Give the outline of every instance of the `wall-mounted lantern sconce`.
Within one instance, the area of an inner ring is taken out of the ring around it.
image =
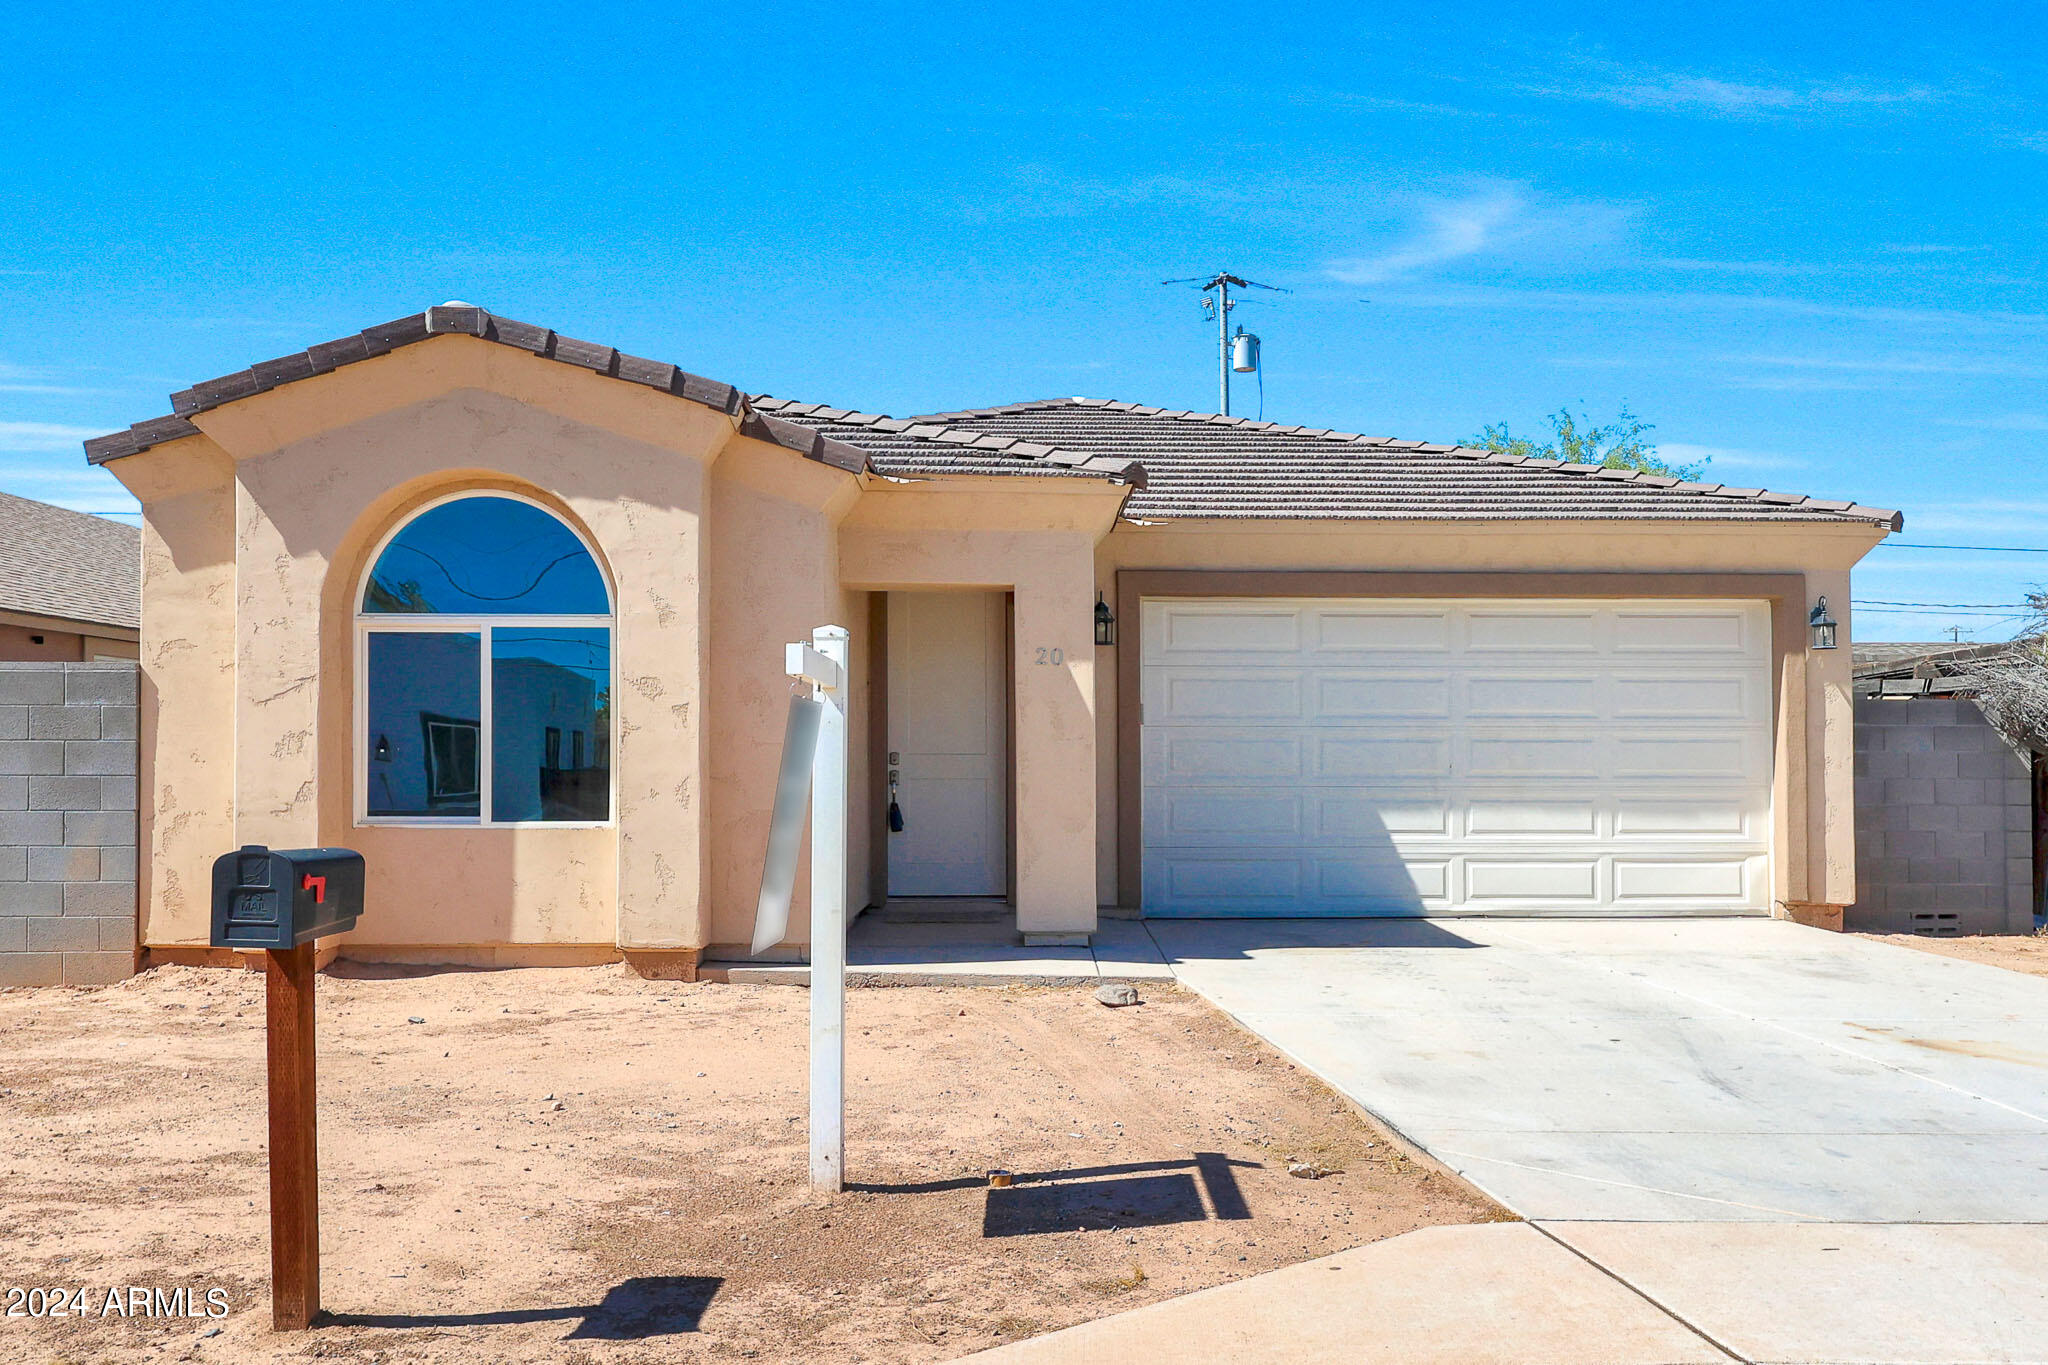
[[[381,762],[389,762],[391,758],[391,747],[387,736],[380,734],[374,743],[373,754],[375,760]]]
[[[1823,594],[1810,613],[1809,622],[1812,644],[1813,650],[1834,650],[1837,646],[1837,623],[1829,616],[1827,599]]]
[[[1116,619],[1103,597],[1102,593],[1098,592],[1098,600],[1094,610],[1095,630],[1095,645],[1100,646],[1114,646],[1116,642]]]

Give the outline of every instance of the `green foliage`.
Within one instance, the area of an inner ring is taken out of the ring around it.
[[[1612,422],[1601,426],[1563,406],[1549,417],[1553,439],[1540,444],[1528,438],[1513,435],[1505,422],[1489,425],[1463,443],[1469,446],[1506,454],[1639,471],[1691,481],[1701,479],[1708,461],[1676,466],[1657,457],[1656,448],[1645,436],[1655,428],[1635,417],[1624,400]]]

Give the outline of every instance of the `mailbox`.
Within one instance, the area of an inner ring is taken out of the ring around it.
[[[353,927],[362,911],[366,867],[361,853],[342,848],[275,850],[252,844],[217,858],[214,864],[211,946],[286,950]]]

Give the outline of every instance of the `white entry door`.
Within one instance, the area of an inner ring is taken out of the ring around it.
[[[1146,601],[1142,629],[1144,911],[1166,916],[1524,914],[1615,915],[1763,913],[1768,909],[1772,756],[1769,615],[1763,602],[1197,599]]]
[[[887,739],[905,828],[889,835],[889,893],[893,896],[1002,896],[1006,889],[1007,692],[1005,599],[1000,593],[890,593],[887,617]]]

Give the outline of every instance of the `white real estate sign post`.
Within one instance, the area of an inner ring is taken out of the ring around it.
[[[846,876],[848,837],[848,733],[846,704],[849,631],[829,624],[816,629],[810,643],[787,646],[787,673],[814,685],[822,710],[812,770],[810,944],[811,1065],[810,1084],[810,1176],[814,1188],[836,1192],[844,1187],[845,977],[846,951]]]

